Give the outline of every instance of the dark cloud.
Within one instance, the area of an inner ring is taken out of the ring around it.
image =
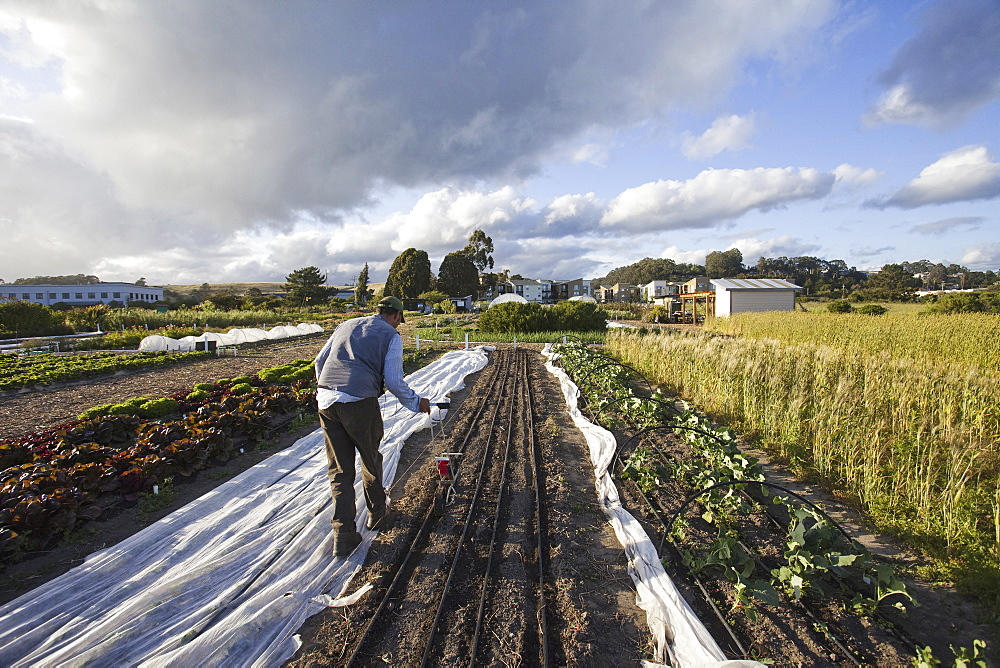
[[[922,31],[901,47],[879,81],[886,91],[870,118],[877,122],[912,122],[936,125],[947,124],[960,119],[972,111],[1000,97],[1000,58],[997,54],[1000,41],[1000,4],[993,0],[939,0],[922,15]]]

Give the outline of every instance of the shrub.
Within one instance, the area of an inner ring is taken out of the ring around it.
[[[979,312],[996,314],[1000,312],[1000,294],[983,292],[975,292],[971,293],[965,293],[941,295],[930,308],[930,312],[947,313],[974,313]]]
[[[193,391],[201,391],[206,393],[211,392],[215,390],[215,383],[198,383],[193,386]]]
[[[849,313],[853,310],[853,306],[847,300],[838,300],[829,303],[826,308],[827,311],[831,313]]]
[[[232,378],[228,381],[235,385],[237,384],[250,383],[252,379],[250,376],[240,376]]]
[[[66,325],[61,314],[56,313],[44,305],[26,301],[13,301],[0,304],[0,337],[11,338],[16,336],[21,337],[46,336],[72,333],[71,329]]]
[[[550,308],[550,320],[549,325],[551,329],[563,331],[600,331],[606,329],[607,315],[604,310],[600,308],[594,303],[578,301],[562,301]]]
[[[163,417],[179,410],[179,405],[176,400],[169,398],[162,398],[160,399],[150,400],[143,403],[138,407],[140,412],[143,416],[155,419]]]
[[[506,302],[491,307],[479,317],[479,330],[488,333],[496,332],[503,333],[534,332],[551,331],[549,312],[538,303]]]
[[[230,393],[234,395],[242,395],[251,392],[254,388],[247,382],[241,382],[233,385],[230,389]]]
[[[669,312],[666,306],[660,305],[656,305],[644,314],[643,321],[657,323],[665,323],[669,321]]]
[[[206,399],[211,395],[208,391],[200,389],[196,389],[184,397],[189,401],[193,402],[202,400]]]
[[[880,305],[874,304],[867,304],[856,309],[855,312],[864,315],[883,315],[888,312],[888,309]]]
[[[79,419],[87,419],[99,416],[109,415],[111,409],[116,405],[108,403],[108,404],[97,405],[85,410],[79,415]]]

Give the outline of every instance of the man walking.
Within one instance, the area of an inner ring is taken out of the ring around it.
[[[382,455],[378,449],[383,436],[383,423],[377,398],[387,389],[394,394],[402,405],[414,412],[430,413],[429,399],[417,396],[403,378],[401,338],[395,329],[404,321],[403,306],[398,298],[390,296],[379,301],[376,315],[348,320],[340,324],[318,354],[314,364],[318,385],[317,397],[320,422],[324,432],[330,482],[334,507],[334,556],[348,556],[362,541],[355,523],[355,451],[360,455],[365,501],[369,514],[366,526],[373,531],[384,525],[387,512],[386,494],[382,481]]]

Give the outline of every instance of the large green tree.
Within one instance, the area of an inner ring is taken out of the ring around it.
[[[644,285],[655,280],[680,281],[689,279],[695,276],[704,275],[705,271],[704,266],[677,262],[668,258],[656,258],[646,257],[638,262],[612,270],[605,278],[598,279],[601,284],[608,285],[619,283],[627,283],[635,285]]]
[[[464,251],[459,251],[447,254],[442,261],[438,274],[437,285],[438,290],[452,297],[463,297],[471,294],[474,299],[477,298],[480,285],[477,267]]]
[[[432,278],[429,259],[426,251],[408,248],[395,258],[391,266],[383,291],[383,295],[403,298],[414,298],[430,289]]]
[[[876,300],[893,301],[913,301],[915,290],[922,286],[922,280],[913,276],[903,264],[885,264],[879,272],[869,277],[863,288],[852,293],[850,297],[855,301],[872,301]]]
[[[713,251],[707,255],[705,264],[706,274],[712,278],[734,277],[744,272],[742,252],[736,248],[725,251]]]
[[[494,261],[492,255],[494,248],[492,238],[488,236],[481,230],[477,229],[470,236],[467,245],[461,252],[467,255],[475,266],[478,272],[484,272],[487,268],[492,269],[494,265]]]
[[[0,302],[0,338],[44,336],[72,333],[71,329],[66,326],[62,315],[56,313],[47,307],[37,303],[25,301]]]
[[[13,281],[13,285],[88,285],[101,283],[98,276],[78,274],[76,275],[40,276],[25,278],[20,278]]]
[[[316,303],[325,299],[329,291],[325,284],[327,275],[314,266],[310,266],[298,269],[287,275],[284,287],[288,294],[288,302],[295,306],[303,306],[310,302]]]

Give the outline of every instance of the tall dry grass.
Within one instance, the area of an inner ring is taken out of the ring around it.
[[[937,367],[968,367],[1000,375],[1000,319],[996,315],[973,313],[948,315],[936,314],[905,313],[876,316],[852,314],[785,312],[735,314],[731,317],[710,319],[705,326],[706,331],[763,339],[772,339],[786,342],[825,345],[867,356],[877,354]]]
[[[793,341],[703,334],[653,336],[618,331],[607,336],[608,350],[669,390],[688,399],[704,411],[759,439],[762,446],[778,453],[803,469],[814,471],[857,496],[877,522],[938,553],[1000,561],[1000,384],[996,375],[969,364],[929,363],[914,355],[891,354],[885,341],[869,342],[830,335],[837,341]],[[940,334],[913,331],[912,338],[919,341],[945,338]],[[944,321],[920,319],[923,327]]]

